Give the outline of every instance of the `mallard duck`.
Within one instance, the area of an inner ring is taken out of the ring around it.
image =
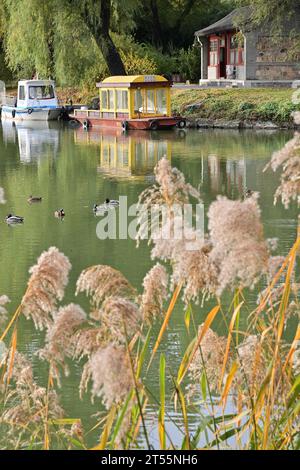
[[[8,214],[5,219],[8,224],[14,224],[23,223],[24,219],[23,217],[18,216],[10,214]]]
[[[30,195],[27,201],[29,202],[27,203],[33,203],[40,202],[42,201],[42,197],[35,197],[31,195]]]
[[[104,203],[99,205],[95,204],[94,203],[93,210],[96,213],[104,213],[108,211],[110,209],[112,209],[119,206],[119,201],[114,200],[106,199]]]
[[[98,205],[95,203],[93,207],[94,214],[95,213],[101,213],[99,212],[103,213],[107,212],[109,209],[107,205],[106,204]]]
[[[62,209],[56,210],[54,214],[56,218],[61,218],[65,217],[65,212],[63,208]]]
[[[118,207],[119,205],[119,201],[115,200],[111,200],[107,198],[105,201],[105,204],[112,207]]]

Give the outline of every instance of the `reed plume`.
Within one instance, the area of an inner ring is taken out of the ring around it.
[[[29,272],[31,275],[28,283],[28,287],[21,303],[21,309],[27,319],[32,318],[36,328],[42,330],[46,327],[51,326],[52,320],[52,313],[56,310],[57,302],[63,299],[65,288],[68,282],[68,277],[71,265],[67,257],[56,248],[52,247],[41,254],[37,261],[37,264],[30,268]]]
[[[267,369],[267,364],[264,355],[262,342],[258,335],[250,335],[237,347],[238,355],[238,359],[240,366],[237,377],[240,384],[247,380],[247,385],[250,389],[251,397],[255,397],[266,375]],[[244,388],[245,390],[245,383]]]
[[[142,315],[137,305],[131,301],[121,297],[108,297],[103,303],[100,312],[100,317],[101,325],[104,330],[108,331],[111,336],[111,341],[120,343],[121,344],[125,344],[127,340],[133,337],[136,333],[140,332],[142,321]]]
[[[192,250],[187,248],[185,244],[181,244],[181,248],[174,252],[173,265],[172,286],[178,285],[179,283],[183,283],[183,299],[186,304],[192,301],[199,303],[200,294],[204,298],[213,294],[216,292],[218,285],[218,272],[211,258],[211,254],[212,246],[210,242],[206,240],[195,240],[194,249]]]
[[[218,386],[222,371],[225,350],[227,341],[226,337],[220,336],[211,329],[209,328],[204,336],[200,347],[196,352],[192,361],[189,367],[189,371],[192,381],[189,394],[191,397],[197,390],[197,386],[195,386],[201,382],[201,377],[205,370],[207,380],[212,390],[218,391]],[[204,325],[203,324],[199,326],[198,332],[198,336],[200,336]],[[232,359],[232,355],[231,353],[228,362],[228,369]]]
[[[300,201],[300,134],[296,132],[293,138],[285,144],[285,146],[280,150],[273,153],[270,163],[266,166],[265,170],[270,166],[274,172],[280,167],[282,168],[282,172],[280,180],[280,184],[276,191],[274,198],[274,203],[275,205],[280,198],[283,204],[287,209],[292,201],[296,201],[299,207]]]
[[[25,429],[29,440],[32,433],[36,433],[36,436],[43,433],[45,416],[45,412],[46,402],[48,405],[48,419],[53,419],[62,418],[64,414],[63,410],[60,405],[58,397],[54,389],[47,392],[46,388],[40,386],[35,382],[31,363],[24,355],[16,351],[8,350],[8,359],[14,353],[14,358],[13,367],[11,375],[11,381],[7,391],[5,407],[1,415],[0,420],[1,425],[5,424],[9,426],[11,435],[18,441],[18,437],[23,434]],[[4,385],[6,382],[6,378],[8,374],[4,374]]]
[[[267,271],[269,254],[267,244],[263,236],[263,229],[260,217],[260,211],[257,201],[256,194],[242,202],[229,200],[225,197],[218,197],[217,201],[213,202],[208,211],[210,240],[212,244],[212,250],[210,254],[211,259],[219,271],[218,278],[219,279],[217,292],[220,296],[225,288],[253,287],[263,273]]]
[[[8,317],[7,314],[8,313],[6,308],[5,305],[10,302],[10,300],[6,295],[2,295],[1,297],[0,295],[0,327],[2,328],[7,322]]]
[[[121,404],[133,387],[133,379],[128,356],[124,348],[113,345],[109,345],[106,347],[98,350],[92,357],[90,362],[92,383],[92,395],[100,397],[108,410],[113,404]]]
[[[154,171],[157,184],[156,184],[145,190],[139,196],[137,209],[138,213],[138,231],[136,236],[137,246],[142,239],[148,238],[150,228],[150,234],[149,243],[158,238],[161,240],[169,239],[164,234],[160,234],[161,229],[166,230],[168,224],[170,225],[169,229],[173,232],[176,221],[176,210],[181,212],[185,204],[188,204],[190,196],[194,198],[199,202],[200,200],[200,194],[193,186],[186,182],[183,174],[177,168],[173,168],[168,160],[164,157],[157,164]],[[161,225],[160,216],[161,211],[166,219]],[[167,248],[167,242],[164,247]]]
[[[108,266],[101,265],[97,265],[84,270],[80,275],[77,281],[76,288],[76,295],[84,291],[90,297],[93,303],[97,308],[107,297],[118,296],[133,296],[136,292],[126,278],[118,271]]]
[[[73,358],[77,346],[75,333],[78,329],[86,320],[86,315],[80,306],[74,304],[70,304],[63,307],[53,314],[53,322],[47,331],[44,348],[39,351],[39,354],[41,358],[45,359],[54,366],[61,365],[64,369],[65,375],[68,375],[68,368],[64,358],[69,357]],[[56,367],[52,367],[52,375],[59,379]]]
[[[166,299],[168,295],[168,286],[169,280],[167,272],[164,266],[158,263],[151,268],[144,278],[143,283],[143,292],[141,298],[141,309],[144,321],[145,321],[150,325],[157,317],[162,316],[163,303]]]

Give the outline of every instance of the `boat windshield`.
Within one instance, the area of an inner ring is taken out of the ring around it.
[[[29,98],[32,99],[51,99],[55,98],[53,86],[51,85],[36,85],[34,86],[30,86],[29,89]]]

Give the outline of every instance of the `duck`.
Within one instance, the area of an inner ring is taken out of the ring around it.
[[[111,200],[107,198],[104,203],[99,205],[95,204],[94,203],[93,210],[96,213],[101,212],[99,213],[104,213],[108,211],[108,210],[119,206],[119,201],[115,200]]]
[[[55,217],[58,218],[64,218],[65,216],[65,212],[63,208],[62,209],[56,210],[54,213]]]
[[[112,207],[118,207],[119,205],[119,201],[115,200],[111,200],[107,198],[105,201],[105,204]]]
[[[27,203],[33,203],[40,202],[42,201],[42,197],[35,197],[31,195],[30,195],[27,201],[29,202]]]
[[[8,214],[5,219],[8,224],[14,224],[23,223],[24,219],[23,217],[18,216],[10,214]]]
[[[93,207],[94,214],[95,213],[103,213],[103,214],[109,210],[108,206],[104,204],[100,205],[98,205],[95,203]]]

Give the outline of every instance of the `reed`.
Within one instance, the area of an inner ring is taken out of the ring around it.
[[[69,362],[76,362],[82,373],[78,396],[88,395],[92,401],[101,402],[106,411],[96,419],[93,429],[99,429],[99,438],[92,449],[128,449],[151,446],[148,411],[155,411],[160,449],[199,449],[222,448],[287,450],[299,448],[300,336],[297,267],[300,244],[300,229],[296,235],[294,244],[286,256],[273,256],[274,240],[265,240],[261,221],[258,194],[243,201],[232,201],[220,196],[209,208],[209,227],[204,239],[199,242],[193,228],[183,240],[165,240],[156,236],[151,239],[153,259],[160,261],[145,275],[140,294],[120,272],[108,266],[93,266],[83,271],[79,277],[75,295],[86,294],[90,304],[86,312],[77,304],[61,305],[71,266],[67,258],[54,247],[43,253],[31,271],[28,286],[20,305],[9,321],[7,310],[8,297],[0,296],[0,318],[2,323],[0,367],[0,444],[2,448],[88,449],[89,432],[83,428],[80,418],[67,418],[59,402],[64,393],[60,377],[69,375]],[[141,194],[140,203],[149,206],[159,203],[168,208],[165,223],[172,229],[177,221],[173,205],[185,205],[192,198],[200,199],[198,191],[186,183],[183,175],[162,158],[155,171],[157,184]],[[160,393],[156,397],[147,385],[147,374],[161,346],[175,308],[185,310],[182,319],[190,341],[181,358],[177,373],[165,354],[161,351],[157,377]],[[18,352],[17,343],[20,317],[22,313],[40,330],[45,330],[45,343],[38,355],[48,366],[48,383],[40,385],[36,383],[30,360]],[[298,170],[299,136],[297,135],[282,151],[273,156],[271,164],[273,169],[283,166],[280,194],[284,204],[299,200]],[[263,285],[255,309],[250,307],[247,289]],[[176,426],[182,439],[180,444],[175,444],[169,431],[169,422]],[[232,300],[226,307],[221,300],[224,292],[231,292]],[[174,418],[170,409],[181,415],[181,426]],[[190,411],[199,418],[196,426],[190,420]],[[289,344],[285,339],[294,327],[293,340]],[[158,334],[154,335],[153,323],[160,324]],[[168,393],[167,381],[173,383],[173,393]],[[203,323],[199,326],[199,313],[205,313]],[[225,333],[221,337],[217,332],[221,325]],[[194,248],[192,252],[187,246],[192,239]],[[140,239],[144,227],[140,219]],[[207,298],[214,306],[208,307]],[[292,315],[297,321],[290,322]]]

